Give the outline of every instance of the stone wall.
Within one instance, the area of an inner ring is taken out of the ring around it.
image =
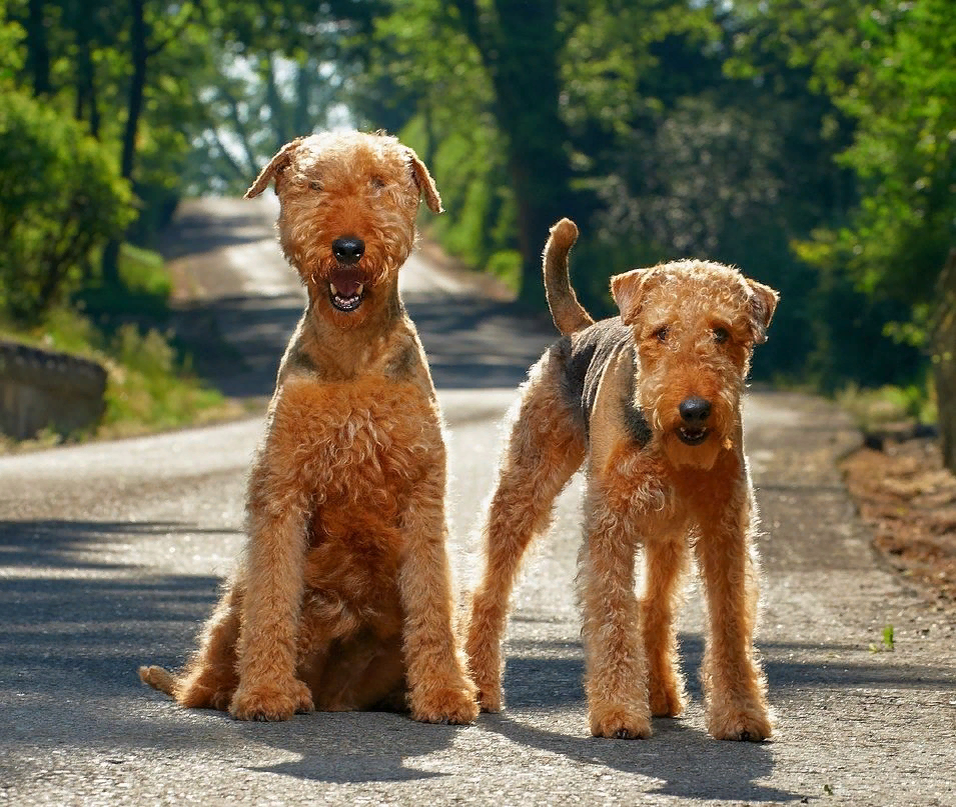
[[[104,395],[107,377],[106,371],[97,363],[65,354],[42,350],[0,340],[0,433],[19,439],[25,439],[48,427],[65,434],[93,426],[99,421],[105,408]]]

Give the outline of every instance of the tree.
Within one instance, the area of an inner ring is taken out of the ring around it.
[[[491,9],[479,8],[477,0],[454,0],[465,30],[479,52],[494,89],[494,106],[496,121],[505,138],[507,163],[517,207],[517,229],[518,247],[523,260],[519,300],[535,307],[543,307],[544,294],[540,278],[540,254],[550,226],[562,216],[579,216],[585,203],[571,188],[572,173],[567,152],[567,129],[560,113],[560,58],[564,39],[558,26],[559,8],[557,0],[533,0],[521,3],[496,0]]]
[[[76,290],[88,272],[87,266],[105,242],[121,233],[133,215],[128,185],[119,176],[107,150],[88,135],[83,126],[17,91],[0,93],[0,241],[4,246],[0,254],[0,310],[17,320],[32,323]]]
[[[501,210],[513,209],[513,243],[520,255],[519,299],[530,306],[545,305],[540,275],[540,252],[552,224],[563,215],[587,221],[599,204],[590,187],[581,181],[591,167],[593,151],[582,149],[571,129],[615,137],[614,119],[642,105],[637,78],[656,61],[650,47],[672,33],[686,32],[700,25],[707,12],[676,1],[637,4],[610,0],[588,3],[535,0],[524,2],[461,0],[445,3],[434,0],[418,0],[397,5],[389,23],[376,28],[399,58],[388,68],[415,101],[422,118],[414,130],[442,132],[442,109],[466,87],[473,90],[472,99],[451,109],[458,119],[443,133],[460,142],[494,143],[502,154],[487,154],[494,167],[488,174],[495,177],[499,162],[504,168],[509,186]],[[470,172],[477,161],[466,160],[461,166]],[[415,76],[416,86],[410,89],[405,76]],[[494,193],[478,195],[486,205]],[[443,188],[450,183],[438,173]],[[432,92],[433,85],[449,91]]]
[[[187,2],[181,5],[171,19],[167,18],[167,5],[158,3],[154,11],[156,18],[151,20],[147,14],[147,0],[129,0],[130,18],[129,43],[132,72],[129,80],[125,122],[121,143],[120,173],[123,178],[131,181],[133,177],[137,148],[137,140],[148,79],[149,62],[180,36],[197,10],[196,2]],[[102,279],[105,286],[112,287],[120,286],[118,263],[120,239],[110,241],[103,253],[102,268]]]
[[[189,159],[189,180],[196,190],[210,189],[219,192],[242,193],[263,166],[282,145],[295,137],[329,127],[336,112],[344,117],[345,111],[339,103],[345,79],[334,64],[322,61],[318,55],[299,55],[295,61],[275,52],[238,57],[223,49],[217,56],[216,70],[210,72],[202,91],[209,123],[203,130]]]
[[[947,256],[956,244],[956,108],[952,101],[956,94],[956,14],[950,0],[919,0],[913,3],[856,1],[853,5],[854,24],[842,31],[826,31],[826,47],[818,46],[813,68],[820,84],[831,96],[837,106],[857,123],[853,142],[837,159],[857,175],[861,197],[845,226],[819,229],[812,240],[798,246],[801,256],[821,267],[844,266],[860,290],[873,299],[894,301],[907,306],[911,316],[887,324],[887,331],[901,341],[936,349],[936,366],[949,366],[929,338],[928,323],[946,319],[940,278]],[[937,395],[941,424],[956,422],[956,398]],[[956,471],[952,455],[947,459]]]

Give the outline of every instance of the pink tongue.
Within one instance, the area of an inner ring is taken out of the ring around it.
[[[344,270],[332,272],[331,279],[331,283],[335,288],[339,296],[346,297],[356,296],[359,292],[359,287],[362,283],[362,277],[359,272]]]

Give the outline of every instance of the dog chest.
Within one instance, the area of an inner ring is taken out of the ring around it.
[[[353,518],[359,513],[374,513],[381,519],[393,523],[404,506],[410,489],[429,471],[444,464],[444,449],[437,411],[432,402],[413,384],[384,381],[380,378],[346,383],[298,383],[286,385],[275,407],[262,461],[272,467],[271,476],[284,478],[307,493],[314,508],[331,514],[341,511]]]

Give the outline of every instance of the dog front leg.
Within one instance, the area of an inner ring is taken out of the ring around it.
[[[304,588],[304,571],[307,546],[305,529],[307,498],[291,484],[281,485],[260,466],[252,475],[248,509],[248,538],[243,574],[246,585],[242,603],[237,653],[239,684],[228,709],[235,718],[247,720],[286,720],[296,713],[313,710],[313,700],[309,689],[296,675],[299,624]]]
[[[717,739],[761,741],[772,733],[766,697],[766,683],[754,654],[753,641],[758,593],[758,568],[751,546],[751,516],[753,504],[746,490],[740,490],[727,498],[727,508],[703,519],[696,551],[707,594],[709,626],[702,676],[704,687],[708,730]]]
[[[586,506],[586,540],[580,553],[579,588],[583,617],[582,635],[584,640],[586,669],[585,683],[591,732],[594,736],[623,739],[647,738],[652,734],[645,654],[639,631],[639,605],[634,591],[637,536],[632,514],[613,512],[608,508],[605,496],[591,488]]]
[[[423,722],[463,724],[472,722],[478,713],[474,686],[464,673],[464,665],[457,645],[453,623],[454,605],[447,549],[448,528],[444,509],[445,487],[444,461],[440,459],[415,488],[404,522],[405,541],[399,583],[405,613],[404,632],[404,650],[412,718]]]

